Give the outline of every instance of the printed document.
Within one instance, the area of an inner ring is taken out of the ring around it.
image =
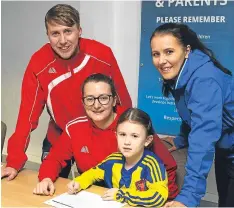
[[[102,208],[120,208],[124,206],[125,204],[115,201],[103,201],[100,195],[92,193],[86,191],[82,191],[77,194],[73,195],[71,195],[67,193],[62,194],[44,202],[45,204],[50,205],[54,207],[65,208],[85,208],[89,207]]]

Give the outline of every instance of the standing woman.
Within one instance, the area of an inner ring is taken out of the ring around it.
[[[188,146],[188,153],[186,165],[186,174],[181,192],[172,202],[169,202],[164,206],[169,207],[186,206],[191,207],[199,205],[201,199],[204,195],[206,190],[206,179],[211,167],[215,155],[215,163],[216,179],[219,197],[219,206],[225,206],[234,207],[234,201],[233,193],[234,189],[234,80],[231,72],[222,66],[214,57],[212,51],[202,44],[195,32],[191,30],[188,26],[181,24],[168,23],[160,26],[154,31],[150,40],[151,41],[152,57],[153,63],[163,78],[163,86],[162,90],[165,97],[171,93],[174,97],[178,112],[182,119],[181,132],[171,143],[178,149]]]

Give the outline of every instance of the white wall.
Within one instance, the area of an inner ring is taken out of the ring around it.
[[[141,1],[80,1],[80,7],[81,23],[83,30],[83,36],[95,39],[108,45],[111,47],[115,55],[125,80],[127,86],[131,96],[134,107],[137,103],[138,75],[140,48],[141,5]]]
[[[50,8],[58,3],[66,3],[72,5],[80,11],[81,19],[81,25],[83,29],[83,37],[94,39],[111,46],[116,57],[135,106],[137,102],[137,92],[138,70],[139,59],[141,10],[141,3],[137,1],[126,2],[122,1],[84,1],[78,2],[60,1],[46,2],[48,1],[34,2],[18,2],[2,1],[2,12],[1,16],[2,20],[2,82],[1,90],[2,96],[1,106],[2,114],[2,119],[7,125],[7,135],[3,153],[6,153],[7,139],[11,136],[14,131],[17,119],[20,100],[21,83],[25,69],[32,54],[44,44],[48,42],[44,25],[44,17],[46,13]],[[30,161],[36,162],[40,162],[42,142],[45,136],[49,117],[45,110],[39,122],[38,128],[31,134],[31,141],[27,153]]]

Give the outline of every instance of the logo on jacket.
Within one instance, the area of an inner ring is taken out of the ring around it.
[[[89,153],[88,147],[87,146],[83,146],[81,149],[81,152],[85,153]]]
[[[136,182],[135,183],[137,190],[141,191],[145,191],[149,189],[148,188],[146,185],[146,179],[142,179]]]
[[[48,73],[56,73],[58,72],[54,69],[56,68],[51,67],[48,71]]]

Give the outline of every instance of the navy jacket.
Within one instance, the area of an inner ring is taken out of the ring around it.
[[[227,75],[215,66],[208,56],[198,50],[195,50],[190,52],[188,59],[186,59],[182,69],[181,70],[173,90],[173,94],[179,115],[182,119],[181,132],[175,139],[175,144],[178,149],[188,145],[188,154],[186,166],[186,171],[187,173],[184,180],[184,184],[180,193],[175,200],[181,202],[187,206],[198,206],[202,197],[204,196],[206,189],[206,179],[213,162],[215,149],[216,144],[218,148],[229,149],[233,151],[230,157],[234,157],[234,80],[233,76]]]

